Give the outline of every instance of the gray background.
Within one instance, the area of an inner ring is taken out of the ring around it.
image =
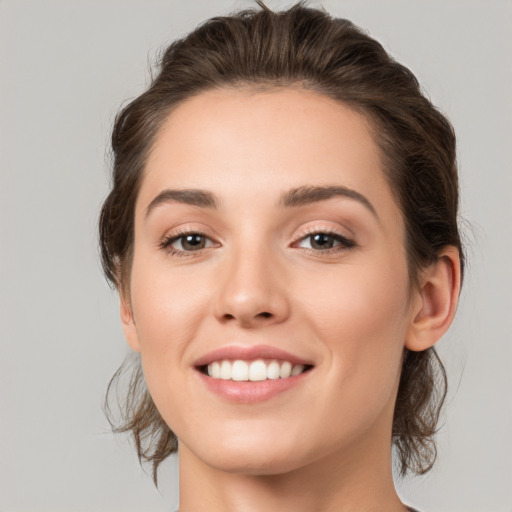
[[[0,0],[0,309],[0,510],[4,512],[171,511],[177,504],[176,459],[164,464],[160,494],[140,467],[126,439],[112,436],[100,408],[107,381],[127,352],[118,320],[118,300],[100,275],[95,234],[98,210],[107,190],[107,141],[117,107],[143,90],[148,80],[148,64],[161,46],[190,30],[207,17],[250,5],[249,1],[92,0]],[[439,442],[439,462],[427,478],[408,478],[398,486],[404,499],[424,512],[512,512],[512,295],[512,215],[510,201],[512,190],[512,70],[512,2],[458,0],[345,1],[327,0],[322,3],[329,11],[363,26],[415,72],[432,98],[450,117],[458,134],[462,190],[462,214],[471,227],[466,227],[470,263],[457,321],[439,347],[448,367],[451,388]],[[271,7],[285,7],[289,2],[268,0]]]

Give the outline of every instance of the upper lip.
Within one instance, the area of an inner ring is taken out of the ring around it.
[[[198,359],[194,362],[194,366],[198,367],[208,365],[215,361],[226,360],[246,360],[267,359],[288,361],[293,364],[312,365],[311,361],[297,356],[281,349],[267,345],[246,346],[236,345],[229,345],[211,351]]]

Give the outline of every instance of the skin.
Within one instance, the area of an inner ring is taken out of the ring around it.
[[[127,342],[140,353],[148,387],[159,411],[180,441],[180,512],[200,510],[250,512],[274,510],[291,511],[405,511],[393,486],[391,467],[391,426],[404,348],[423,350],[435,343],[450,326],[457,302],[460,274],[457,251],[447,247],[437,262],[421,272],[419,289],[410,290],[404,244],[405,235],[403,217],[383,173],[379,151],[366,118],[338,102],[308,91],[284,88],[265,91],[225,90],[205,92],[178,105],[161,129],[148,160],[136,206],[134,252],[128,292],[121,297],[121,315]],[[298,385],[265,401],[247,404],[233,403],[208,391],[193,362],[213,349],[235,344],[245,346],[264,344],[278,347],[312,362],[313,368]],[[282,194],[292,189],[312,186],[340,186],[360,193],[372,206],[343,195],[290,208],[278,205]],[[217,209],[165,200],[148,211],[148,206],[166,189],[200,189],[216,195]],[[311,233],[333,233],[350,240],[353,246],[331,237],[332,249],[312,245]],[[186,251],[181,237],[185,231],[204,234],[205,248]]]

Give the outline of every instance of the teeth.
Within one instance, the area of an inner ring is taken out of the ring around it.
[[[298,375],[304,371],[304,366],[302,365],[294,365],[291,372],[291,376],[295,376]]]
[[[220,378],[226,380],[230,380],[231,378],[231,364],[229,361],[225,360],[221,362],[220,369]]]
[[[208,365],[207,370],[209,376],[218,379],[238,381],[261,381],[269,379],[274,380],[280,378],[287,378],[299,375],[305,370],[304,365],[297,364],[293,366],[288,360],[281,363],[275,360],[266,363],[260,359],[250,362],[240,360],[230,361],[228,360],[216,361]]]
[[[215,362],[208,366],[208,373],[211,377],[218,378],[216,379],[220,378],[220,366],[218,362]]]
[[[287,378],[291,376],[291,374],[292,366],[290,362],[285,362],[281,365],[280,372],[280,377],[283,378]]]
[[[273,361],[267,366],[266,373],[266,377],[273,380],[278,379],[280,376],[280,366],[278,362],[277,361]]]
[[[231,372],[231,379],[234,381],[245,381],[249,380],[249,365],[245,361],[241,360],[237,360],[233,362]]]
[[[258,360],[251,363],[249,367],[249,381],[262,381],[267,379],[267,368],[265,362],[262,360]]]

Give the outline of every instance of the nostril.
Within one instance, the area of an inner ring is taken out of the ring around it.
[[[276,316],[272,313],[267,311],[264,311],[253,315],[247,314],[243,312],[239,314],[227,313],[223,314],[222,317],[223,321],[228,322],[233,321],[237,321],[244,325],[248,325],[257,320],[262,319],[272,319]]]

